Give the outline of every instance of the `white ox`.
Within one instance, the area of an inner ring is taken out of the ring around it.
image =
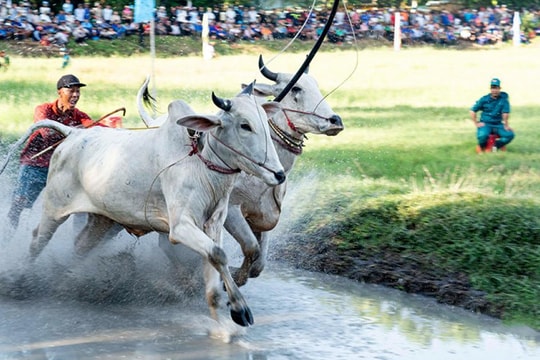
[[[253,323],[252,313],[229,272],[226,255],[221,246],[221,236],[232,187],[241,170],[259,178],[270,187],[285,181],[284,171],[271,141],[267,118],[280,109],[276,102],[257,106],[251,86],[229,101],[212,96],[215,104],[223,110],[216,115],[197,115],[183,100],[169,104],[167,121],[158,129],[132,131],[96,127],[84,130],[67,127],[54,121],[46,120],[35,123],[24,136],[27,137],[38,128],[51,128],[68,136],[53,153],[47,184],[43,196],[43,210],[40,222],[34,233],[30,251],[33,260],[39,255],[60,225],[73,213],[89,213],[89,221],[76,239],[77,253],[83,255],[97,245],[107,230],[117,223],[123,225],[129,232],[139,235],[152,231],[168,234],[171,244],[181,243],[203,256],[206,296],[212,317],[218,321],[220,276],[228,295],[231,317],[239,325],[248,326]],[[198,141],[200,148],[196,156],[189,156],[196,148],[186,128],[204,132]]]
[[[231,193],[225,225],[226,229],[241,246],[244,259],[241,268],[232,274],[238,286],[243,286],[249,277],[257,277],[263,270],[266,263],[269,241],[269,231],[275,228],[280,218],[282,202],[286,193],[286,182],[278,186],[271,187],[259,179],[247,174],[240,174]],[[322,95],[315,79],[305,72],[281,102],[281,110],[269,120],[273,141],[286,174],[292,170],[297,156],[301,154],[306,133],[335,136],[344,129],[340,116],[335,113]],[[270,72],[259,57],[259,67],[263,75],[276,83],[270,85],[257,83],[254,90],[257,95],[266,97],[271,96],[277,97],[293,78],[293,74]],[[140,89],[137,102],[140,115],[146,124],[159,125],[166,116],[154,119],[145,111],[141,101],[149,80]],[[159,245],[174,263],[182,258],[181,247],[173,248],[166,238],[160,236]]]

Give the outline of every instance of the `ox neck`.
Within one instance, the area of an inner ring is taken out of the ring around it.
[[[203,147],[203,152],[206,148],[210,149],[206,152],[211,152],[218,160],[226,166],[222,166],[217,164],[208,158],[210,156],[205,156],[200,152],[198,147],[201,137],[201,133],[194,133],[192,136],[190,133],[191,143],[191,150],[188,156],[197,155],[201,161],[205,164],[207,168],[211,170],[219,173],[228,175],[233,174],[240,172],[240,170],[231,168],[214,150],[207,137],[206,141],[206,146]]]
[[[303,150],[305,135],[299,132],[289,118],[287,114],[286,109],[283,109],[282,112],[288,126],[289,131],[285,130],[279,127],[273,119],[268,120],[270,128],[273,133],[271,136],[273,140],[283,148],[292,153],[296,155],[300,155]],[[291,129],[292,133],[290,131]]]

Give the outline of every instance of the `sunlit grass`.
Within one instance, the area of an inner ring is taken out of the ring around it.
[[[296,174],[300,175],[324,162],[327,174],[341,173],[400,181],[407,179],[422,180],[427,167],[435,179],[453,171],[464,172],[470,177],[484,178],[490,175],[487,169],[498,164],[510,172],[518,170],[521,164],[536,170],[540,167],[538,153],[538,107],[534,73],[539,68],[533,59],[540,55],[540,47],[536,44],[529,47],[468,51],[444,50],[428,48],[408,49],[397,52],[388,49],[319,53],[310,68],[310,73],[317,78],[323,93],[329,93],[328,101],[343,118],[346,129],[336,137],[310,136],[303,156],[299,158]],[[24,131],[30,123],[35,105],[56,98],[55,84],[58,77],[67,72],[75,73],[86,83],[79,106],[96,119],[118,107],[126,107],[127,113],[124,124],[129,127],[142,127],[135,105],[136,92],[147,75],[155,75],[150,88],[159,101],[158,112],[164,113],[170,100],[181,98],[186,100],[199,112],[212,113],[217,110],[210,100],[211,90],[224,97],[232,96],[240,90],[240,84],[252,81],[267,82],[258,72],[256,55],[217,56],[210,62],[197,57],[159,58],[153,61],[147,56],[133,56],[129,58],[73,58],[69,69],[61,70],[61,58],[39,59],[13,57],[10,71],[0,73],[1,81],[0,123],[3,135],[13,138]],[[510,93],[512,106],[511,123],[517,134],[507,153],[481,157],[474,155],[475,131],[468,117],[468,109],[479,96],[487,92],[487,83],[492,76],[501,77],[503,89]],[[297,54],[285,54],[274,58],[275,53],[263,53],[269,68],[275,71],[293,71],[304,59]],[[359,66],[351,76],[357,60]],[[533,196],[540,190],[531,188]]]

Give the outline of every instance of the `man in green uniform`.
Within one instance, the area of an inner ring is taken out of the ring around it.
[[[505,146],[512,141],[515,135],[508,122],[510,110],[509,97],[507,93],[501,91],[500,80],[497,78],[493,78],[490,83],[490,93],[480,98],[470,109],[470,115],[473,122],[477,128],[477,138],[478,142],[477,151],[479,153],[486,151],[490,151],[493,149],[486,149],[487,142],[490,134],[494,134],[498,137],[495,143],[496,150],[500,149],[505,150]],[[480,121],[477,121],[477,112],[482,110]]]

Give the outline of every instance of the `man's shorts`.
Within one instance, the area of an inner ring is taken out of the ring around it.
[[[15,200],[19,201],[20,206],[24,208],[30,208],[36,200],[46,184],[48,172],[48,167],[40,167],[25,165],[21,165],[18,177],[18,183],[13,195]]]

